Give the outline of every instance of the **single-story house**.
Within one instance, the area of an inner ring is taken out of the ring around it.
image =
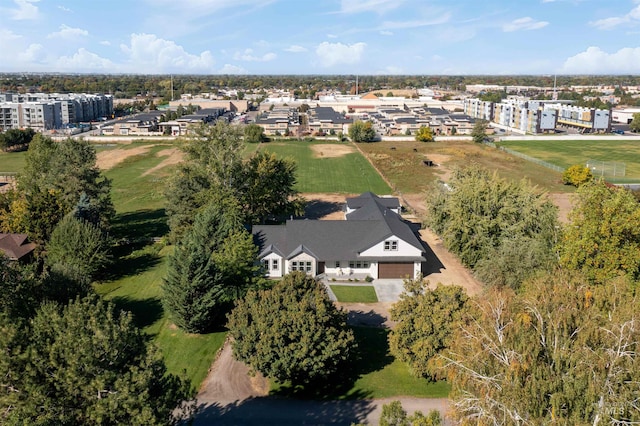
[[[0,233],[0,253],[4,254],[8,258],[13,261],[24,260],[30,257],[36,246],[34,243],[27,242],[27,234],[20,234]]]
[[[262,225],[253,227],[254,240],[259,248],[259,258],[263,265],[267,276],[274,278],[280,277],[292,271],[303,271],[312,276],[325,275],[330,277],[369,276],[374,279],[387,278],[417,278],[421,272],[423,262],[425,262],[423,245],[408,222],[404,221],[400,215],[401,208],[398,198],[380,197],[368,192],[357,197],[347,198],[345,220],[289,220],[283,225]]]

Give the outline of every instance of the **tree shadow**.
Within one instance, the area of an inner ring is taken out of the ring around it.
[[[165,209],[161,209],[147,210],[139,210],[132,212],[117,214],[112,222],[111,233],[116,240],[125,239],[140,239],[145,238],[149,239],[166,235],[169,231]]]
[[[313,199],[308,201],[305,207],[305,212],[304,217],[308,219],[319,219],[327,215],[334,213],[343,211],[343,203],[326,201],[317,199]]]
[[[352,360],[333,376],[324,378],[324,380],[302,385],[282,384],[275,390],[270,395],[300,399],[327,400],[351,400],[372,398],[370,393],[352,389],[356,381],[361,377],[371,372],[378,371],[393,362],[394,358],[389,354],[387,335],[389,330],[379,327],[352,327],[357,347]]]
[[[133,316],[133,322],[137,327],[142,328],[149,326],[162,318],[163,312],[162,302],[158,298],[138,299],[133,299],[129,297],[122,296],[118,296],[111,299],[111,302],[120,310],[131,312]]]
[[[344,425],[361,424],[365,422],[367,417],[375,408],[373,401],[362,400],[342,401],[292,401],[287,399],[272,397],[255,397],[244,400],[232,402],[227,404],[215,403],[198,407],[198,413],[193,423],[195,426],[216,425],[318,425],[330,424],[335,425]]]
[[[347,323],[352,326],[377,327],[383,327],[385,322],[387,318],[380,314],[372,310],[368,311],[369,312],[349,310],[347,314]]]
[[[117,246],[112,249],[112,253],[115,260],[109,268],[101,274],[101,280],[108,281],[114,281],[127,276],[131,276],[139,274],[157,265],[161,260],[159,255],[148,243],[135,243],[125,245]]]

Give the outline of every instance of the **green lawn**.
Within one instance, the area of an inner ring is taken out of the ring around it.
[[[335,381],[327,384],[323,389],[316,386],[311,389],[293,388],[286,384],[272,383],[271,393],[275,395],[281,395],[322,399],[363,399],[397,397],[402,396],[432,398],[443,398],[448,396],[450,389],[449,384],[443,381],[431,382],[425,379],[412,376],[407,365],[395,359],[389,352],[387,336],[389,331],[387,329],[370,327],[353,327],[358,347],[358,355],[351,365],[339,373]]]
[[[337,149],[342,148],[353,149],[350,144],[330,141],[316,141],[310,142],[294,140],[286,141],[281,141],[262,144],[261,149],[274,153],[281,157],[293,158],[296,162],[298,167],[298,181],[295,189],[303,193],[337,193],[356,194],[369,191],[379,194],[388,194],[392,191],[376,171],[362,155],[355,151],[342,156],[334,157],[328,156],[331,149],[328,145],[334,145]],[[315,145],[326,145],[316,153],[311,149]]]
[[[337,298],[339,302],[352,303],[376,303],[378,300],[373,286],[359,285],[330,285],[331,289]]]
[[[0,151],[0,172],[9,172],[13,173],[22,171],[25,165],[25,161],[26,151],[16,152],[4,152]]]
[[[222,346],[226,333],[222,332],[203,335],[187,334],[172,326],[163,309],[161,302],[161,283],[166,270],[167,257],[172,248],[153,245],[142,247],[129,253],[122,253],[119,261],[110,270],[110,276],[104,281],[95,285],[97,292],[115,303],[117,307],[133,312],[135,323],[152,337],[153,342],[159,346],[163,354],[169,371],[175,374],[185,374],[197,390],[205,377],[218,349]]]
[[[575,164],[585,164],[589,160],[595,160],[626,163],[626,179],[640,179],[640,141],[624,140],[541,140],[519,141],[505,141],[498,143],[500,145],[559,166],[565,168]]]

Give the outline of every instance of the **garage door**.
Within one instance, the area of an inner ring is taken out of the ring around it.
[[[381,278],[407,278],[405,277],[413,278],[413,271],[414,266],[413,262],[384,263],[380,262],[378,268],[378,277]]]

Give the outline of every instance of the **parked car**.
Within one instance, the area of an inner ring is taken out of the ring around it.
[[[622,130],[618,129],[614,129],[613,131],[612,129],[612,133],[618,134],[620,135],[624,135],[625,132]]]

